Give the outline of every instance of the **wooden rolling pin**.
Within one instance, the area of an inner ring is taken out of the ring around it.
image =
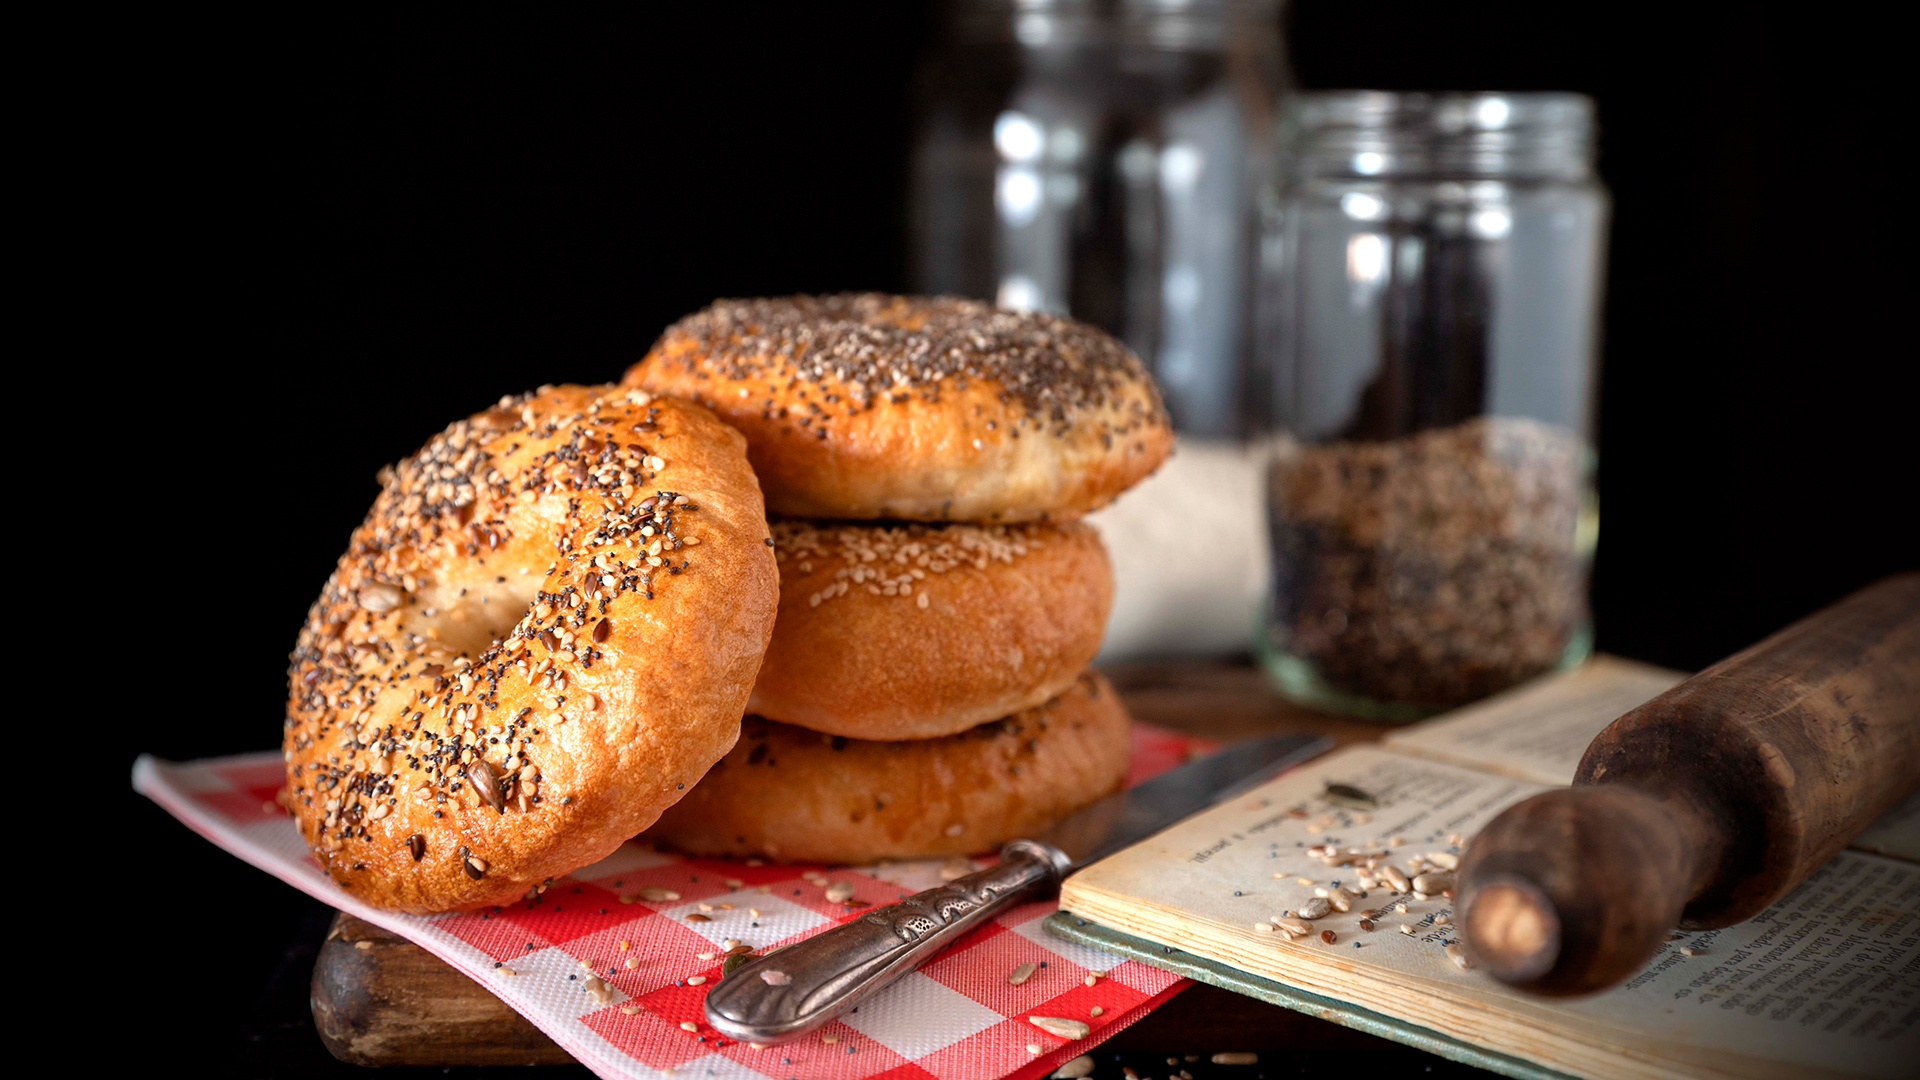
[[[1761,912],[1920,784],[1920,572],[1881,581],[1744,650],[1617,719],[1588,746],[1571,787],[1540,794],[1505,810],[1474,838],[1459,871],[1459,918],[1470,957],[1504,983],[1546,995],[1587,994],[1613,985],[1643,967],[1672,928],[1705,929],[1731,925]]]

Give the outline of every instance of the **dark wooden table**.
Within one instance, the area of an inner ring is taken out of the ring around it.
[[[314,1024],[326,1046],[340,1061],[369,1066],[436,1066],[559,1065],[572,1062],[565,1052],[483,987],[401,937],[342,913],[335,918],[314,963],[311,1002]],[[1196,984],[1100,1045],[1095,1057],[1130,1067],[1143,1078],[1189,1072],[1198,1080],[1210,1073],[1253,1080],[1276,1068],[1285,1075],[1366,1060],[1371,1068],[1405,1069],[1444,1076],[1484,1074],[1407,1047],[1208,985]],[[1380,737],[1380,726],[1313,713],[1277,697],[1252,665],[1223,662],[1160,662],[1117,665],[1106,669],[1137,720],[1224,741],[1274,732],[1326,734],[1342,745]],[[1207,1059],[1219,1050],[1262,1053],[1262,1065],[1250,1072],[1247,1066],[1212,1066]]]

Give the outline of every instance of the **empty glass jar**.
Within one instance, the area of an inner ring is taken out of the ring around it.
[[[1152,367],[1179,431],[1204,438],[1240,438],[1263,418],[1262,386],[1252,373],[1252,267],[1257,227],[1254,198],[1270,179],[1272,137],[1286,80],[1276,0],[955,0],[939,47],[924,68],[912,176],[910,275],[915,291],[973,296],[1008,307],[1070,314],[1118,335]]]
[[[1388,719],[1411,719],[1476,699],[1585,657],[1590,647],[1587,578],[1598,527],[1592,447],[1597,331],[1609,199],[1592,173],[1593,124],[1589,100],[1570,94],[1414,94],[1338,92],[1297,97],[1285,140],[1286,174],[1269,194],[1261,244],[1260,348],[1270,363],[1275,445],[1268,472],[1268,510],[1274,574],[1263,641],[1264,662],[1284,693],[1315,706]]]

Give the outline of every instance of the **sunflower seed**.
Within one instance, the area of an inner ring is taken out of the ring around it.
[[[484,759],[473,763],[467,771],[467,775],[477,796],[487,805],[499,812],[504,812],[504,796],[490,765]]]
[[[1323,917],[1331,911],[1331,904],[1324,898],[1315,897],[1304,902],[1298,910],[1297,914],[1301,918],[1311,920]]]
[[[1008,975],[1008,982],[1012,985],[1021,985],[1030,979],[1037,969],[1037,964],[1033,962],[1023,962],[1015,967]]]
[[[1063,1039],[1074,1040],[1085,1038],[1090,1034],[1091,1028],[1088,1023],[1074,1019],[1040,1016],[1029,1016],[1028,1021],[1035,1026]]]

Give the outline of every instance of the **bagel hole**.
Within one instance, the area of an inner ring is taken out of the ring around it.
[[[432,640],[453,655],[476,657],[504,639],[532,608],[543,577],[499,573],[483,565],[472,572],[447,575],[443,580],[421,583],[421,587],[411,596],[403,626],[407,631]]]

